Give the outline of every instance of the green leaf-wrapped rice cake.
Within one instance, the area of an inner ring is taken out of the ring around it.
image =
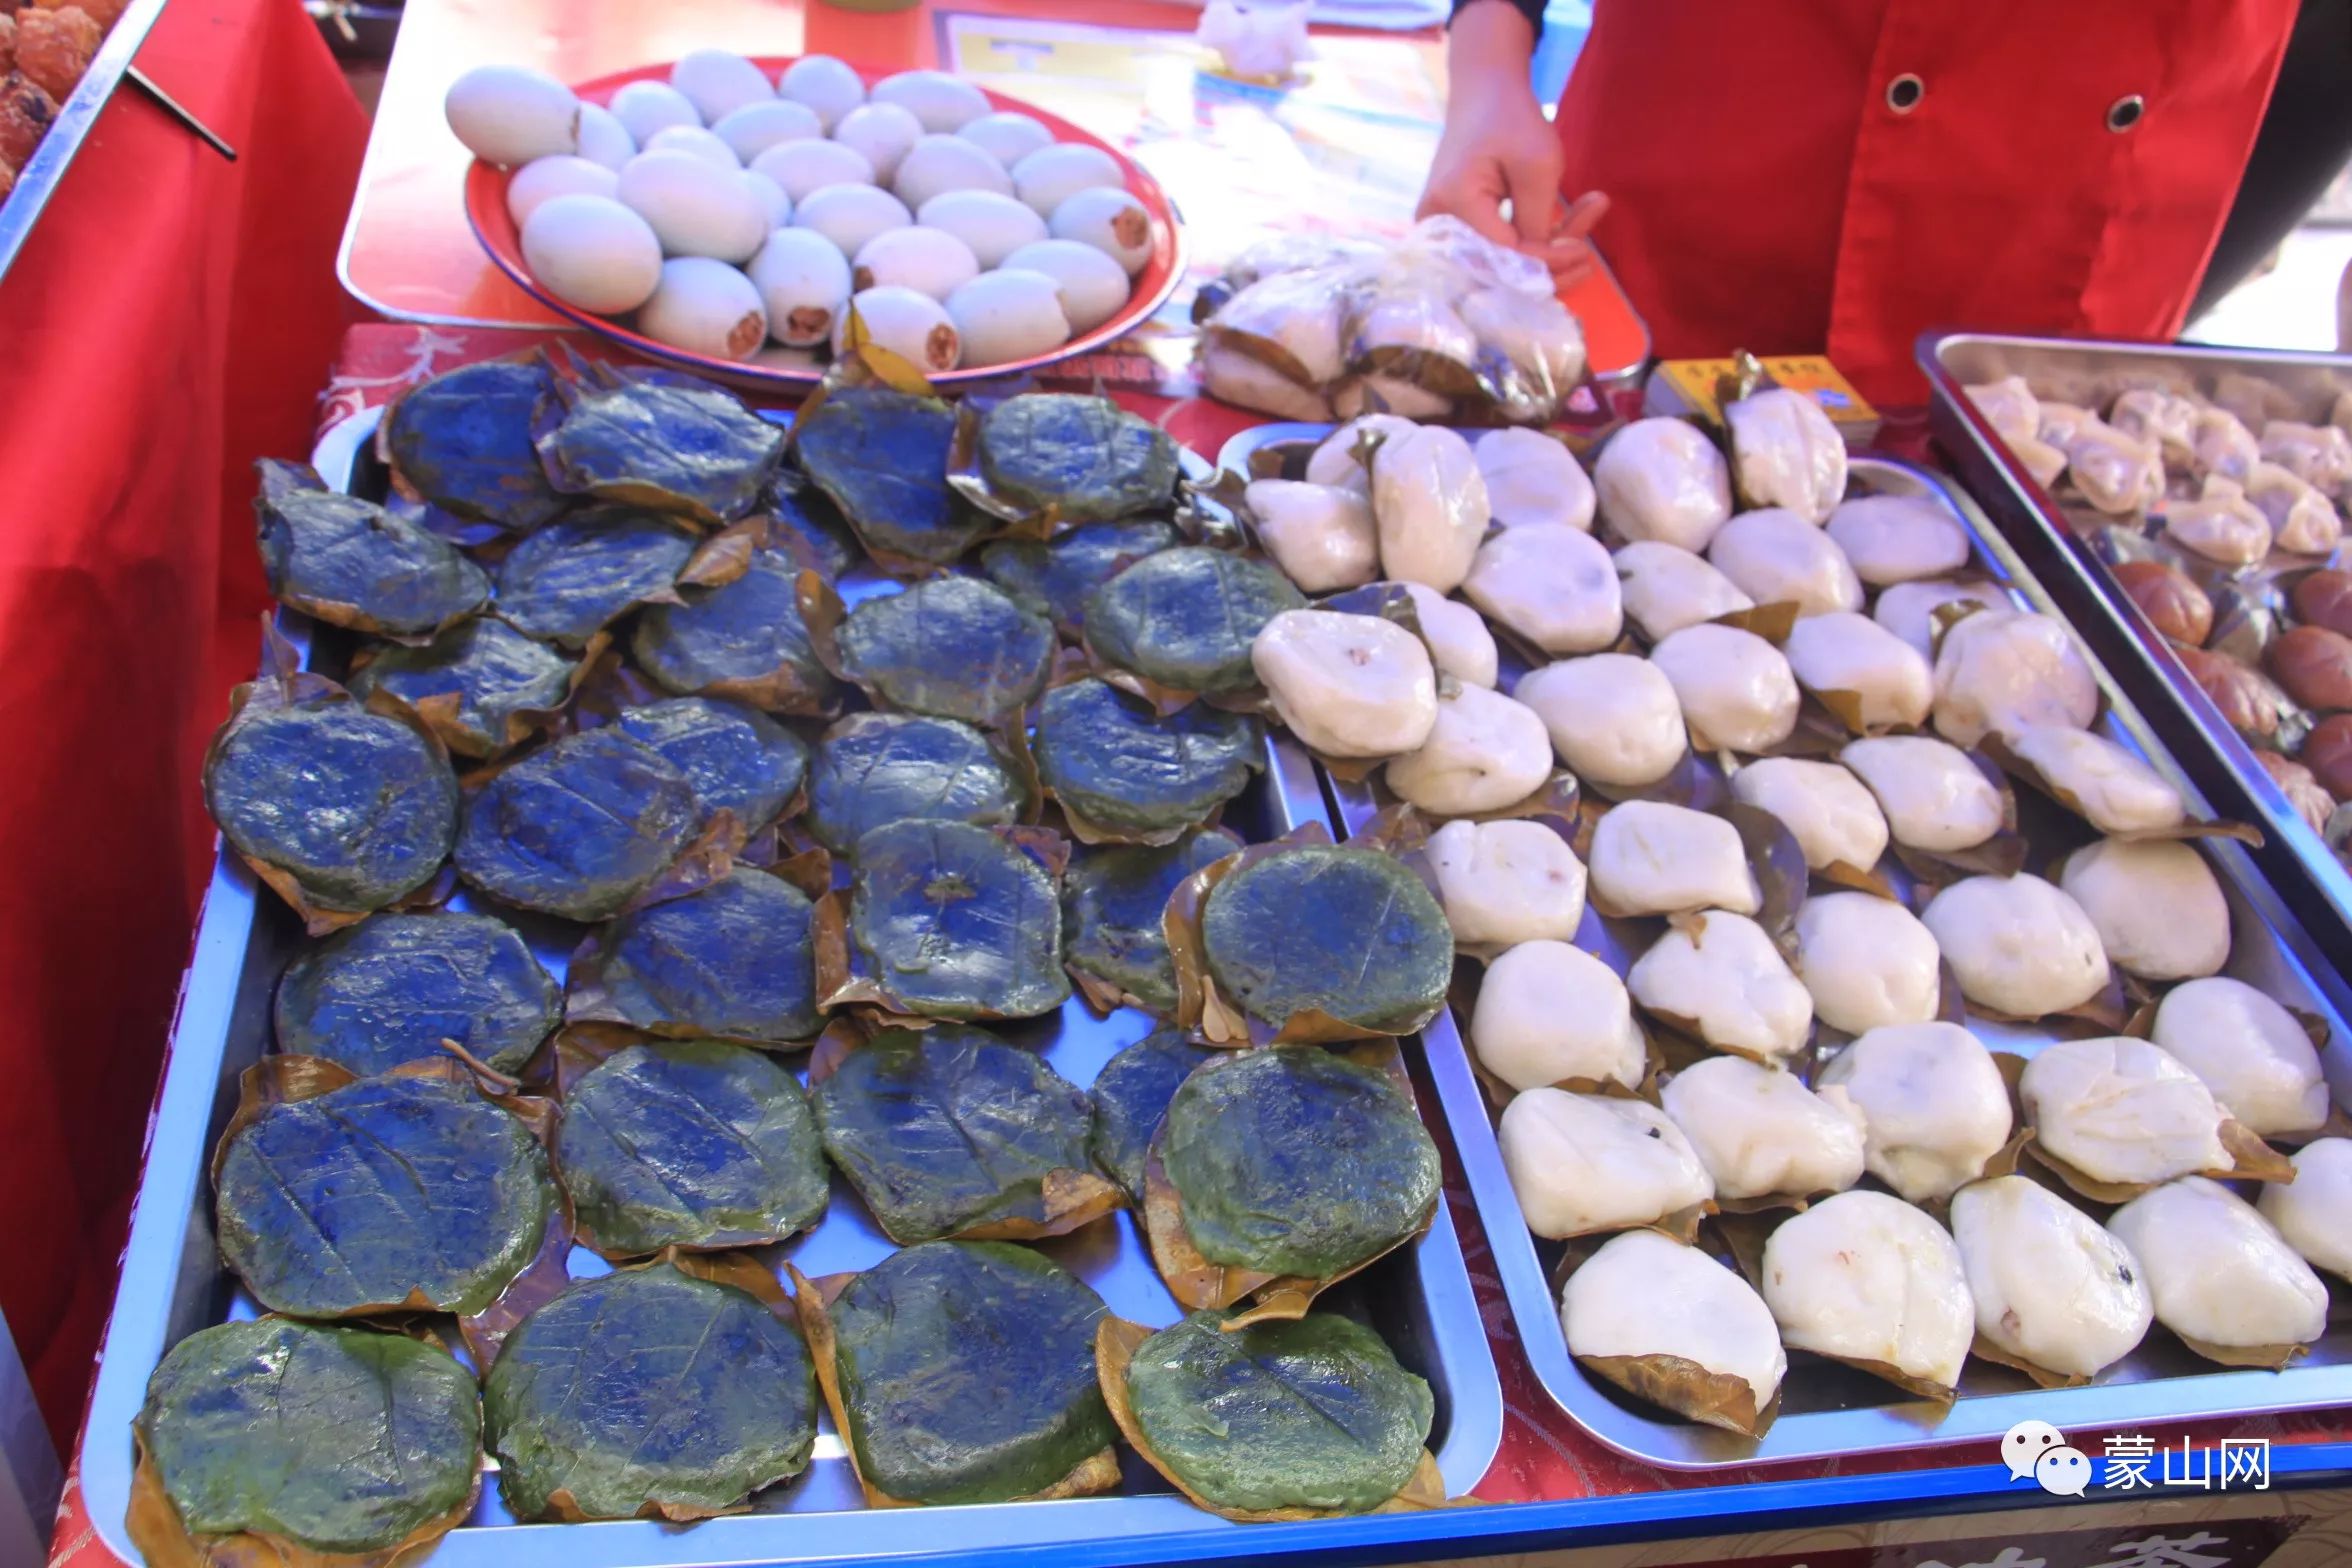
[[[876,828],[857,840],[847,925],[854,972],[872,984],[884,1006],[915,1015],[959,1020],[1032,1017],[1055,1010],[1069,996],[1070,984],[1064,968],[1057,878],[1004,832],[946,821],[904,821]]]
[[[837,633],[843,673],[883,705],[904,711],[995,727],[1016,718],[1044,688],[1056,647],[1052,626],[990,584],[968,577],[946,576],[916,584],[899,593],[870,598],[850,608]]]
[[[776,475],[758,508],[771,521],[771,542],[804,559],[804,564],[829,581],[836,581],[860,560],[857,543],[832,501],[794,465],[788,462]]]
[[[295,1553],[380,1562],[419,1554],[471,1512],[479,1485],[481,1409],[472,1374],[442,1349],[398,1334],[269,1318],[216,1325],[191,1334],[166,1353],[151,1376],[135,1430],[143,1457],[130,1515],[131,1534],[149,1563],[280,1561]]]
[[[1363,1513],[1404,1491],[1426,1460],[1425,1446],[1434,1418],[1434,1400],[1427,1382],[1403,1368],[1376,1333],[1343,1316],[1328,1312],[1227,1330],[1220,1313],[1198,1312],[1142,1341],[1120,1379],[1125,1412],[1150,1460],[1197,1501],[1228,1516],[1249,1519]]]
[[[884,1232],[901,1245],[953,1236],[1035,1237],[1062,1233],[1105,1214],[1118,1203],[1116,1191],[1090,1168],[1091,1105],[1086,1094],[1060,1077],[1040,1057],[972,1027],[943,1026],[924,1030],[887,1030],[843,1056],[830,1074],[813,1077],[811,1099],[827,1153],[853,1184]]]
[[[1305,607],[1305,597],[1276,568],[1229,551],[1188,545],[1147,556],[1120,572],[1094,594],[1085,611],[1085,639],[1101,663],[1175,692],[1221,695],[1244,691],[1256,684],[1250,653],[1258,631],[1277,614]]]
[[[382,444],[399,482],[414,494],[456,516],[522,534],[547,523],[571,503],[551,486],[534,444],[534,423],[540,404],[554,395],[553,379],[545,359],[536,356],[520,361],[495,360],[464,366],[429,379],[399,397],[385,412]]]
[[[1177,1200],[1191,1247],[1211,1264],[1280,1277],[1330,1281],[1351,1272],[1419,1231],[1434,1210],[1440,1177],[1437,1149],[1405,1093],[1383,1072],[1315,1046],[1282,1046],[1224,1055],[1187,1077],[1171,1099],[1153,1150]]]
[[[859,713],[840,719],[819,738],[810,763],[808,827],[819,842],[839,855],[849,852],[869,830],[903,820],[948,820],[985,827],[1013,825],[1028,806],[1028,795],[1003,752],[979,730],[959,722],[918,716]]]
[[[1033,746],[1041,784],[1054,795],[1080,839],[1166,842],[1209,817],[1246,787],[1251,773],[1263,766],[1264,732],[1256,718],[1195,703],[1162,718],[1148,703],[1089,676],[1054,688],[1040,705]]]
[[[217,1164],[217,1232],[222,1255],[268,1309],[325,1318],[414,1309],[478,1314],[534,1259],[557,1203],[546,1154],[523,1121],[466,1085],[436,1077],[386,1075],[266,1108],[230,1136]]]
[[[800,715],[827,712],[838,699],[838,685],[818,660],[798,603],[798,565],[785,552],[761,547],[741,576],[719,587],[683,589],[681,603],[653,605],[639,618],[630,648],[638,664],[659,686],[676,694],[734,698],[770,712]]]
[[[717,1041],[685,1040],[627,1047],[585,1071],[570,1087],[554,1150],[582,1240],[610,1258],[641,1256],[672,1246],[693,1249],[770,1243],[812,1227],[822,1215],[828,1198],[828,1176],[818,1131],[806,1097],[791,1073],[765,1053]]]
[[[302,695],[266,680],[238,690],[235,712],[210,745],[203,778],[209,813],[237,852],[319,928],[389,906],[430,883],[450,853],[458,832],[459,786],[446,758],[426,735],[395,718],[366,711],[323,683]]]
[[[697,797],[686,777],[653,751],[613,727],[571,735],[496,775],[469,800],[454,858],[467,882],[512,905],[582,921],[604,919],[618,912],[669,868],[688,844],[699,821]]]
[[[1064,875],[1063,902],[1068,964],[1097,1003],[1122,999],[1158,1016],[1172,1015],[1177,1003],[1176,975],[1162,919],[1169,898],[1188,876],[1243,848],[1240,839],[1222,829],[1199,829],[1166,846],[1108,846],[1084,851]]]
[[[1028,514],[1052,513],[1059,521],[1075,523],[1110,520],[1170,504],[1179,471],[1177,446],[1160,428],[1102,396],[1040,393],[1009,398],[987,410],[979,419],[975,453],[979,468],[995,499]]]
[[[1086,604],[1096,590],[1138,559],[1177,546],[1183,537],[1172,523],[1154,519],[1089,523],[1057,533],[1047,540],[999,540],[984,546],[979,560],[986,575],[1023,607],[1048,617],[1063,636],[1076,640],[1082,632]]]
[[[799,888],[763,870],[739,865],[723,878],[696,892],[625,913],[591,938],[568,975],[572,1018],[614,1019],[661,1034],[773,1045],[805,1040],[818,1032],[812,940],[812,902]]]
[[[1193,1070],[1219,1054],[1184,1031],[1163,1028],[1122,1049],[1103,1066],[1089,1092],[1094,1104],[1095,1119],[1090,1148],[1095,1165],[1123,1188],[1138,1207],[1144,1200],[1144,1171],[1150,1143],[1179,1085]]]
[[[474,758],[492,757],[522,743],[536,726],[561,709],[569,698],[575,664],[491,615],[466,620],[419,647],[386,646],[352,676],[349,689],[363,703],[372,691],[383,690],[412,708],[454,754]]]
[[[732,522],[750,512],[782,460],[786,437],[782,427],[765,420],[722,387],[674,372],[618,369],[592,364],[578,380],[561,380],[539,423],[536,446],[550,480],[559,491],[672,512],[704,525]]]
[[[1327,1019],[1349,1033],[1407,1034],[1423,1026],[1444,1002],[1452,971],[1454,942],[1442,909],[1414,871],[1376,850],[1298,844],[1254,857],[1212,888],[1202,910],[1201,929],[1208,971],[1222,993],[1251,1016],[1276,1028],[1311,1027]]]
[[[730,811],[747,833],[756,833],[780,818],[801,788],[808,765],[808,744],[767,714],[739,702],[688,696],[623,709],[616,720],[623,731],[664,758],[688,779],[704,819],[720,809]]]
[[[832,500],[865,547],[886,565],[895,560],[935,566],[952,562],[992,530],[997,522],[966,503],[947,483],[947,462],[955,431],[955,413],[945,402],[873,386],[835,388],[796,427],[797,452],[804,473]]]
[[[257,541],[269,589],[275,598],[319,620],[363,632],[400,636],[427,635],[479,610],[490,595],[490,577],[452,544],[416,522],[368,501],[328,489],[308,466],[263,459],[258,465]]]
[[[295,956],[279,982],[273,1008],[275,1040],[282,1053],[322,1057],[364,1077],[440,1053],[443,1040],[455,1041],[476,1061],[512,1075],[531,1057],[562,1017],[562,992],[517,931],[500,920],[477,913],[379,914]]]
[[[696,1520],[739,1509],[754,1492],[806,1470],[816,1437],[816,1396],[809,1350],[800,1333],[749,1292],[658,1263],[578,1282],[530,1314],[506,1341],[485,1382],[484,1401],[489,1445],[501,1461],[500,1488],[509,1508],[520,1518]]]
[[[828,1306],[803,1289],[800,1300],[827,1393],[870,1497],[910,1503],[955,1504],[1097,1493],[1118,1483],[1113,1431],[1096,1376],[1092,1341],[1104,1307],[1092,1289],[1035,1251],[1002,1242],[934,1242],[906,1249],[850,1280]]]
[[[569,513],[523,539],[499,564],[498,612],[518,630],[577,652],[598,632],[637,606],[677,594],[677,579],[695,553],[696,536],[673,518],[639,507],[604,504]]]

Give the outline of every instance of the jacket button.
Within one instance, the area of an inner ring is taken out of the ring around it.
[[[2107,112],[2105,122],[2107,130],[2117,133],[2129,131],[2139,122],[2145,112],[2145,102],[2141,95],[2129,94],[2115,101]]]
[[[1918,105],[1924,95],[1924,83],[1917,74],[1905,73],[1892,79],[1886,88],[1885,100],[1890,110],[1898,114],[1908,114]]]

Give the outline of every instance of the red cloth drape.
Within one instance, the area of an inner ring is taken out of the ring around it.
[[[229,164],[126,85],[109,104],[0,290],[0,729],[10,741],[0,772],[0,1067],[0,1228],[9,1246],[0,1303],[61,1451],[73,1436],[109,1302],[157,1070],[213,845],[197,786],[200,756],[233,680],[252,670],[264,593],[251,540],[252,459],[307,451],[315,393],[353,312],[335,283],[334,252],[366,137],[366,120],[297,0],[174,0],[137,56],[142,69],[240,151]]]

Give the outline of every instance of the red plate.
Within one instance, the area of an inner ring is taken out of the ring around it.
[[[1174,206],[1152,176],[1122,152],[1065,120],[1014,97],[982,89],[994,109],[1024,113],[1043,123],[1059,142],[1079,143],[1109,152],[1125,173],[1126,187],[1144,206],[1152,223],[1152,256],[1132,282],[1129,302],[1112,318],[1049,353],[992,366],[965,366],[930,377],[936,383],[966,382],[1028,371],[1100,348],[1149,318],[1168,300],[1185,273],[1181,233]],[[469,221],[478,239],[498,267],[546,307],[598,335],[642,355],[729,380],[776,387],[803,387],[821,380],[822,369],[771,367],[697,354],[657,342],[618,320],[587,313],[561,300],[536,282],[523,261],[518,230],[507,211],[506,192],[512,172],[476,159],[469,167],[465,189]],[[622,85],[639,80],[668,81],[671,65],[657,64],[605,75],[574,86],[582,100],[603,106]],[[753,60],[772,80],[794,57],[762,57]],[[869,85],[892,72],[855,67]]]

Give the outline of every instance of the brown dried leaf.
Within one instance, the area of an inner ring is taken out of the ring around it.
[[[1754,1390],[1743,1377],[1711,1371],[1684,1358],[1660,1354],[1636,1356],[1576,1357],[1581,1366],[1641,1399],[1692,1420],[1753,1438],[1764,1436],[1777,1416],[1781,1402],[1778,1390],[1762,1411],[1756,1410]]]
[[[256,1533],[201,1537],[191,1536],[164,1488],[160,1473],[144,1444],[134,1433],[137,1462],[126,1521],[128,1531],[150,1568],[411,1568],[425,1559],[449,1532],[466,1521],[480,1499],[480,1478],[456,1508],[420,1526],[391,1547],[368,1553],[331,1554],[283,1537]]]

